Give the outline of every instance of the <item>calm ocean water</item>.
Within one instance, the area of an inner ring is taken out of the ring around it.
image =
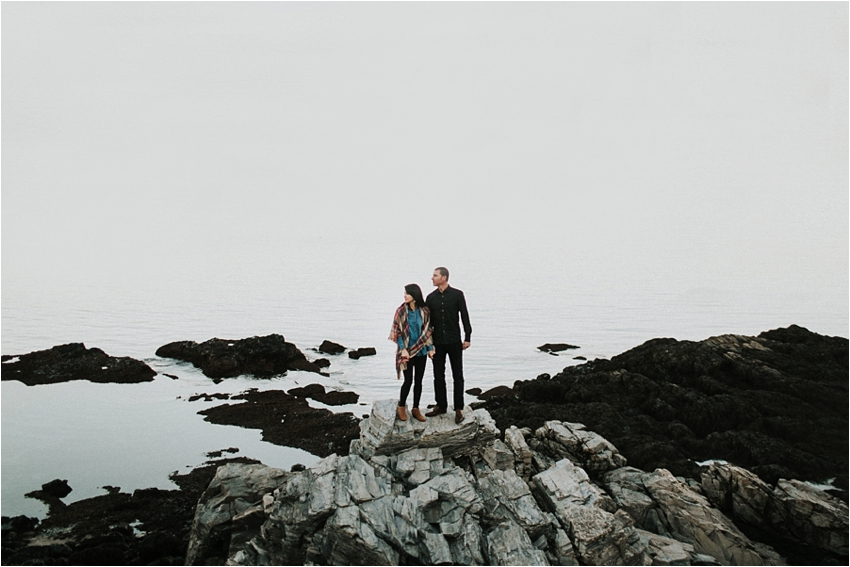
[[[193,393],[238,393],[249,388],[284,389],[315,382],[361,394],[360,403],[331,410],[367,414],[373,401],[396,397],[399,385],[393,374],[393,345],[386,340],[394,308],[401,303],[402,285],[417,280],[427,294],[431,267],[410,262],[389,268],[370,268],[363,282],[351,277],[352,270],[341,270],[338,276],[314,261],[284,277],[282,272],[228,278],[226,282],[180,287],[168,280],[139,285],[16,286],[14,281],[3,281],[2,353],[20,354],[74,341],[101,348],[111,355],[141,358],[160,373],[152,383],[130,385],[78,382],[29,387],[16,382],[2,382],[2,514],[45,515],[45,506],[22,495],[55,478],[67,479],[73,490],[66,502],[101,494],[103,485],[119,486],[125,491],[146,487],[173,488],[167,474],[204,463],[206,452],[232,447],[271,466],[287,468],[296,462],[309,465],[318,458],[300,450],[263,443],[259,431],[208,424],[196,412],[221,402],[186,401]],[[473,328],[472,348],[464,355],[466,386],[484,389],[559,371],[580,355],[589,359],[610,357],[659,335],[696,341],[722,333],[754,334],[796,322],[820,333],[846,336],[847,313],[819,310],[818,302],[764,294],[742,285],[743,291],[688,287],[688,281],[669,282],[666,286],[573,274],[569,277],[527,264],[513,273],[497,263],[459,265],[451,282],[467,294]],[[356,361],[333,356],[330,378],[296,371],[267,381],[243,377],[215,384],[190,365],[155,357],[156,347],[175,340],[203,341],[214,336],[233,339],[279,332],[310,356],[324,338],[352,347],[375,346],[379,354]],[[540,353],[536,347],[546,342],[569,342],[582,348],[556,356]],[[432,392],[429,369],[423,399],[429,403]]]

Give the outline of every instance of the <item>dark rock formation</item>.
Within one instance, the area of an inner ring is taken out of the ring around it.
[[[376,349],[373,347],[365,347],[350,351],[349,350],[348,356],[352,359],[359,359],[359,357],[376,355]]]
[[[479,396],[482,392],[481,388],[476,387],[474,388],[467,389],[465,393],[474,396]]]
[[[486,391],[481,393],[477,396],[479,399],[486,400],[493,398],[502,397],[513,397],[517,394],[513,389],[503,385],[501,386],[497,386]]]
[[[340,354],[346,350],[344,346],[324,339],[318,350],[323,353],[328,354]]]
[[[193,341],[182,341],[170,343],[159,348],[156,352],[157,356],[176,359],[188,362],[201,369],[206,376],[213,378],[225,378],[243,375],[253,375],[259,377],[269,377],[283,374],[290,370],[300,370],[320,373],[319,367],[308,361],[303,353],[293,344],[287,343],[282,335],[273,334],[266,336],[235,340],[229,340],[214,338],[199,344]]]
[[[179,490],[142,489],[129,494],[114,490],[107,494],[72,503],[50,511],[49,516],[39,524],[37,519],[21,517],[3,519],[2,542],[2,565],[183,565],[188,542],[188,535],[197,502],[222,462],[198,468],[185,475],[174,474],[170,477],[178,486]],[[243,463],[256,462],[243,458],[226,461]]]
[[[68,495],[73,489],[68,484],[67,480],[56,479],[47,483],[43,484],[40,490],[30,492],[25,494],[25,497],[39,500],[46,504],[51,511],[62,508],[66,505],[60,500]]]
[[[334,406],[358,403],[359,395],[353,392],[346,392],[333,390],[326,392],[324,387],[320,384],[311,384],[304,387],[296,388],[288,390],[290,395],[313,399],[324,404]]]
[[[536,348],[542,351],[551,353],[555,352],[559,352],[570,349],[577,349],[581,347],[564,343],[547,343]]]
[[[305,398],[292,395],[280,390],[258,391],[253,389],[243,394],[231,397],[231,401],[244,400],[242,403],[221,405],[198,412],[205,416],[205,420],[217,424],[234,425],[246,428],[261,429],[263,440],[279,445],[300,448],[318,456],[326,456],[332,453],[347,454],[350,441],[358,436],[358,420],[350,413],[336,414],[328,410],[311,408]]]
[[[42,485],[42,492],[58,498],[63,498],[72,492],[73,489],[69,486],[67,480],[56,479]]]
[[[213,399],[222,400],[226,400],[230,398],[230,394],[224,393],[219,393],[209,394],[204,393],[200,394],[197,394],[189,397],[188,400],[190,402],[201,400],[208,402],[215,400]]]
[[[27,385],[50,384],[75,380],[87,380],[100,383],[135,383],[153,380],[156,372],[143,362],[127,357],[113,357],[98,348],[87,349],[83,343],[73,343],[54,347],[50,349],[21,355],[2,355],[2,380],[18,380]]]
[[[552,419],[580,422],[616,444],[632,465],[648,471],[662,466],[677,475],[700,479],[701,468],[694,462],[719,458],[750,469],[772,485],[781,477],[817,481],[835,477],[835,486],[847,491],[848,462],[848,339],[828,337],[794,326],[751,337],[725,335],[696,342],[657,338],[609,360],[598,360],[567,368],[549,380],[518,381],[514,387],[518,399],[501,398],[480,404],[491,412],[500,428],[516,425],[533,429]]]
[[[315,360],[314,359],[313,363],[320,368],[325,368],[329,367],[331,363],[328,359],[324,358],[320,358]]]

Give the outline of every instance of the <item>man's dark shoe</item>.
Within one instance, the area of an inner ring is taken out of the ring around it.
[[[439,406],[435,406],[432,410],[426,413],[426,417],[435,417],[446,413],[447,410],[444,408],[440,408]]]
[[[460,424],[464,421],[464,417],[462,411],[460,410],[456,410],[455,413],[455,420],[456,424]]]

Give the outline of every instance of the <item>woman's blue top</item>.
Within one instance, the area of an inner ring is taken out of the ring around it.
[[[418,340],[422,333],[423,322],[419,308],[411,310],[408,306],[407,311],[409,331],[409,346],[412,346]],[[434,346],[428,346],[414,356],[425,356],[426,352],[433,350]],[[399,349],[405,349],[403,338],[402,337],[398,337],[397,341]]]

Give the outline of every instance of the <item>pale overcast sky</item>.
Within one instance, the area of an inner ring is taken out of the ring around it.
[[[291,3],[3,2],[2,11],[2,280],[23,286],[43,280],[138,279],[154,265],[173,270],[275,254],[291,244],[306,250],[371,251],[380,242],[388,259],[404,251],[403,241],[428,238],[438,255],[460,241],[467,250],[521,259],[540,249],[553,257],[580,250],[588,268],[618,265],[624,273],[688,273],[707,281],[725,274],[776,282],[802,293],[818,293],[846,312],[848,272],[848,6],[847,2],[587,3]]]

